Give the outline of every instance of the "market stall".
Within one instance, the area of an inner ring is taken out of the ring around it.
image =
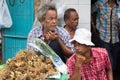
[[[14,80],[12,79],[19,80],[39,80],[37,79],[46,80],[66,80],[68,79],[67,68],[67,67],[56,53],[45,43],[41,40],[37,39],[33,39],[33,41],[34,42],[30,43],[31,47],[35,48],[31,51],[27,50],[22,50],[18,52],[14,58],[11,58],[7,60],[6,64],[1,65],[0,68],[0,76],[2,80]]]

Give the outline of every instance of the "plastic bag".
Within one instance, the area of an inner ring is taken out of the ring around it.
[[[66,65],[65,64],[61,59],[52,49],[53,48],[51,48],[43,41],[39,39],[35,38],[31,39],[32,41],[33,42],[27,44],[32,47],[32,49],[33,47],[35,51],[38,50],[39,51],[45,56],[50,58],[55,66],[56,66],[56,69],[60,72],[64,74],[67,74],[68,73],[68,69]]]
[[[12,24],[12,21],[10,13],[7,5],[6,0],[0,0],[0,28],[10,28]]]

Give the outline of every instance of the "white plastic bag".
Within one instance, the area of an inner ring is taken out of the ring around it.
[[[7,5],[6,0],[0,0],[0,28],[10,28],[12,24],[12,21],[10,13]]]
[[[68,73],[68,69],[66,65],[58,55],[53,51],[51,47],[47,46],[49,45],[47,44],[43,41],[41,39],[35,38],[31,38],[32,42],[27,44],[33,48],[33,50],[37,51],[36,50],[40,51],[43,55],[50,58],[55,66],[56,66],[56,69],[60,72],[64,74],[67,74]]]

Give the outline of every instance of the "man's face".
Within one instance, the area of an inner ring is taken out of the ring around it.
[[[48,10],[48,12],[46,14],[44,23],[44,27],[51,31],[54,31],[56,27],[57,23],[57,12],[54,10]]]
[[[79,42],[74,41],[74,43],[73,43],[76,50],[76,54],[77,53],[84,56],[87,51],[88,53],[89,47],[87,45],[78,43]]]
[[[76,29],[77,25],[78,27],[79,18],[78,14],[75,12],[71,12],[70,15],[69,19],[67,19],[67,25],[74,29]]]

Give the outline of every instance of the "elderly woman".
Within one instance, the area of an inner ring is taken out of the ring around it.
[[[48,3],[44,3],[46,4],[42,4],[38,12],[38,18],[41,24],[41,26],[35,27],[33,27],[28,36],[28,43],[31,42],[31,38],[37,38],[41,39],[47,43],[61,58],[65,63],[66,61],[66,57],[67,57],[71,56],[74,50],[74,46],[69,42],[70,38],[71,38],[68,33],[64,28],[60,27],[57,26],[57,11],[55,7],[55,5]],[[27,48],[30,49],[31,49],[28,44]]]

